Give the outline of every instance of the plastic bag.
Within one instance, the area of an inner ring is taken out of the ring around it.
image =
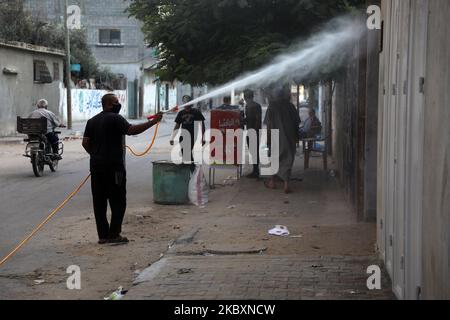
[[[118,290],[117,290],[107,297],[104,298],[104,300],[120,300],[124,297],[127,292],[123,290],[123,287],[119,287]]]
[[[282,225],[277,225],[272,229],[268,231],[270,232],[267,232],[271,235],[280,236],[288,236],[290,233],[287,227]]]
[[[189,184],[189,199],[192,204],[199,206],[205,205],[208,201],[209,186],[208,185],[201,166],[197,166],[194,172],[191,177]]]

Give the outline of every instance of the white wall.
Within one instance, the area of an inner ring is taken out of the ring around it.
[[[77,122],[86,121],[88,120],[102,111],[101,99],[105,94],[110,93],[110,91],[102,90],[74,89],[71,90],[72,102],[72,121]],[[128,114],[128,107],[127,90],[117,90],[112,92],[117,95],[122,106],[120,114],[126,118]],[[67,122],[66,94],[66,90],[64,87],[62,95],[64,97],[60,104],[60,112],[63,116],[65,122]]]

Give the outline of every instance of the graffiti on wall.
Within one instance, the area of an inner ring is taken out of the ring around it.
[[[74,121],[80,121],[87,120],[91,118],[102,111],[101,98],[109,91],[101,90],[75,89],[71,91],[72,95],[72,116]],[[127,90],[119,90],[112,92],[118,96],[119,101],[122,105],[121,115],[126,116],[128,115],[128,111],[127,104],[128,106],[127,94]]]

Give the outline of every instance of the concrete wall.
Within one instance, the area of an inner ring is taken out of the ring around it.
[[[366,89],[366,99],[364,103],[365,112],[364,149],[364,174],[363,181],[364,185],[363,206],[363,217],[365,220],[376,221],[377,202],[376,198],[377,188],[377,169],[378,137],[378,110],[379,88],[379,61],[380,39],[381,32],[377,30],[368,31],[367,38],[367,46]],[[380,4],[380,1],[371,1],[372,4]]]
[[[40,99],[44,98],[49,101],[49,109],[58,115],[60,108],[62,81],[61,80],[48,84],[37,83],[33,81],[34,68],[33,63],[34,60],[40,60],[45,61],[50,72],[53,77],[53,63],[59,63],[59,79],[63,79],[63,61],[64,57],[60,55],[46,53],[44,48],[28,46],[35,49],[22,49],[17,47],[4,45],[0,44],[0,131],[0,136],[8,136],[15,135],[16,131],[16,116],[27,116],[30,112],[36,108],[36,102]],[[8,75],[2,72],[4,68],[15,69],[18,75]]]
[[[72,120],[76,122],[83,122],[88,120],[102,111],[101,98],[110,91],[100,90],[76,89],[71,89],[72,103]],[[117,90],[112,92],[116,94],[122,106],[120,114],[128,119],[128,98],[126,90]],[[60,108],[61,117],[66,121],[67,117],[66,112],[66,90],[63,88],[62,98]]]
[[[336,164],[338,176],[360,220],[369,221],[375,221],[376,217],[377,163],[377,149],[378,97],[379,43],[380,31],[365,31],[361,39],[347,49],[349,58],[347,65],[334,80],[332,92],[332,101],[331,112],[325,110],[324,117],[331,116],[331,154]],[[320,103],[325,106],[328,104],[329,94],[324,94]],[[361,23],[365,25],[365,17],[361,17]],[[324,92],[328,91],[324,86]]]
[[[76,5],[80,8],[81,14],[81,26],[87,29],[88,42],[97,60],[101,65],[112,66],[119,64],[124,65],[126,69],[120,69],[119,72],[125,74],[131,82],[140,76],[140,70],[135,68],[135,64],[140,62],[145,58],[150,58],[152,50],[146,47],[143,34],[141,31],[141,22],[135,19],[128,17],[128,13],[125,12],[129,5],[130,1],[120,0],[69,0],[69,5]],[[26,8],[32,11],[34,15],[43,19],[63,23],[64,5],[64,0],[25,0]],[[122,46],[112,47],[99,45],[99,30],[109,28],[121,30],[121,38]]]
[[[88,43],[96,59],[100,66],[109,68],[112,72],[125,76],[129,85],[133,84],[132,88],[128,87],[130,116],[137,118],[144,107],[144,90],[143,75],[145,68],[156,63],[152,49],[147,47],[141,28],[142,22],[130,17],[126,11],[131,1],[127,0],[68,0],[69,6],[75,5],[79,7],[81,16],[79,25],[87,30]],[[33,12],[33,15],[45,20],[49,20],[58,23],[63,23],[65,0],[25,0],[25,7]],[[119,29],[121,33],[121,45],[107,45],[99,43],[99,33],[100,29]]]
[[[340,76],[335,78],[335,86],[333,100],[333,126],[333,157],[337,166],[337,175],[346,192],[348,199],[354,207],[356,213],[357,211],[357,205],[358,187],[357,180],[358,158],[358,145],[360,142],[358,138],[358,117],[359,95],[358,79],[360,78],[360,58],[360,44],[355,42],[353,46],[348,48],[349,61],[347,65],[340,74]]]

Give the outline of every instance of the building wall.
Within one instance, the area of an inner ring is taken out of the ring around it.
[[[342,71],[339,76],[335,78],[333,101],[333,126],[333,144],[332,148],[333,152],[333,158],[336,164],[337,175],[346,192],[348,199],[354,207],[356,214],[357,210],[358,184],[357,182],[358,158],[358,148],[361,142],[358,138],[358,127],[359,89],[360,68],[361,64],[360,58],[360,43],[354,43],[353,46],[348,48],[348,56],[350,57],[346,67]]]
[[[33,46],[34,50],[26,50],[10,46],[0,45],[0,136],[11,136],[16,134],[16,116],[26,117],[36,106],[36,102],[40,99],[45,99],[49,101],[49,109],[59,115],[61,97],[61,93],[63,74],[63,56],[45,53],[44,49]],[[33,63],[34,59],[45,61],[50,72],[53,76],[53,63],[59,63],[59,80],[49,84],[36,83],[33,81],[34,69]],[[18,75],[7,75],[3,73],[3,68],[17,69]]]
[[[69,7],[75,5],[79,7],[80,13],[80,26],[87,30],[88,43],[96,59],[100,66],[109,68],[113,72],[127,78],[129,103],[129,117],[138,118],[141,112],[140,107],[144,108],[144,101],[140,101],[145,96],[143,78],[145,68],[156,63],[152,49],[147,48],[141,28],[142,22],[130,17],[126,11],[131,1],[127,0],[68,0]],[[32,11],[35,16],[58,23],[63,23],[64,17],[65,0],[25,0],[26,8]],[[99,29],[119,29],[121,33],[121,45],[107,45],[99,43]]]
[[[138,79],[142,73],[140,68],[142,60],[147,59],[152,60],[152,50],[146,47],[143,34],[141,31],[141,22],[133,18],[129,17],[126,11],[129,5],[130,1],[118,0],[69,0],[69,6],[76,5],[80,8],[81,18],[81,26],[87,29],[88,44],[91,48],[94,55],[100,65],[109,67],[115,72],[122,73],[131,81]],[[63,23],[64,19],[64,4],[65,0],[26,0],[26,7],[33,12],[33,14],[43,19],[53,21],[59,23]],[[105,46],[99,44],[99,30],[109,28],[121,30],[121,46]]]
[[[450,243],[449,172],[450,160],[448,156],[450,144],[449,109],[450,102],[448,89],[450,85],[450,30],[448,20],[450,13],[450,3],[446,0],[383,0],[384,39],[383,50],[380,56],[380,97],[378,179],[378,246],[392,280],[394,293],[401,299],[450,299]]]
[[[72,105],[72,120],[75,122],[83,122],[88,120],[102,111],[101,99],[105,94],[110,93],[110,91],[102,90],[78,89],[71,89]],[[116,94],[122,106],[120,114],[125,117],[128,117],[128,96],[126,90],[117,90],[112,92]],[[63,97],[60,108],[61,118],[67,119],[66,111],[67,109],[66,90],[62,88],[62,97]]]
[[[444,0],[429,0],[429,16],[428,33],[426,83],[425,114],[424,168],[423,223],[423,297],[427,299],[450,299],[450,199],[449,195],[450,143],[450,27],[449,19],[450,13],[450,1]]]
[[[331,154],[336,164],[337,174],[348,195],[348,199],[352,204],[359,220],[370,221],[376,221],[377,160],[378,118],[378,98],[379,86],[378,82],[380,37],[380,30],[369,31],[365,27],[366,15],[361,15],[358,20],[364,30],[360,39],[347,48],[349,58],[346,65],[334,80],[331,90],[326,85],[322,84],[323,92],[320,103],[324,106],[324,118],[331,118],[331,138],[329,142]],[[330,90],[332,97],[331,110],[327,110],[329,103]]]

